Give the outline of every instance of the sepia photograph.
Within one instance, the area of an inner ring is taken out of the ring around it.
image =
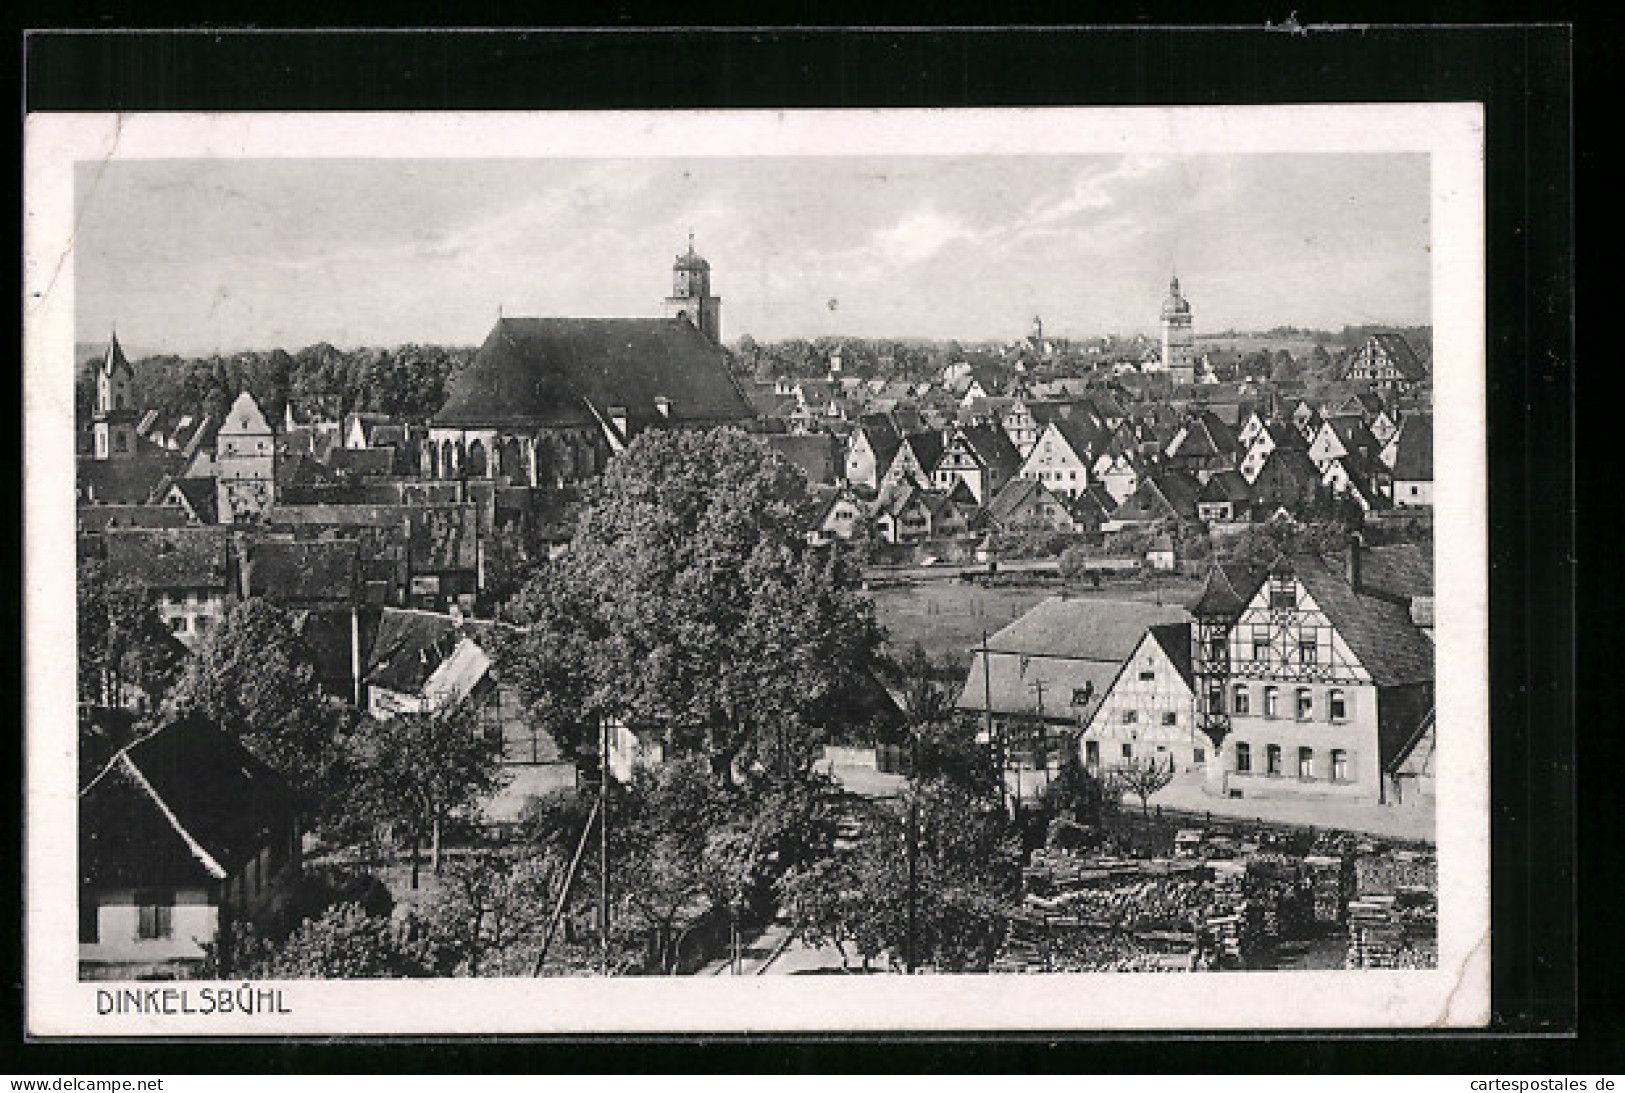
[[[1351,107],[384,115],[38,115],[28,118],[25,399],[28,433],[28,975],[35,1032],[130,1035],[841,1029],[1482,1026],[1489,1014],[1482,122],[1472,105]]]

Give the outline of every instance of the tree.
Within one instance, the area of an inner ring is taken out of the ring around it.
[[[333,906],[318,917],[306,920],[286,938],[274,941],[259,935],[250,927],[239,925],[233,934],[230,973],[259,979],[428,978],[439,974],[429,942],[415,935],[410,923],[395,924],[390,918],[370,915],[357,904],[347,903]],[[207,978],[218,974],[218,964],[210,959],[201,973]]]
[[[1174,765],[1171,757],[1166,765],[1157,763],[1155,759],[1129,760],[1111,770],[1107,779],[1108,790],[1114,798],[1129,792],[1138,797],[1142,805],[1142,813],[1149,813],[1149,798],[1170,784],[1174,777]]]
[[[578,749],[601,717],[661,732],[668,754],[704,754],[718,775],[735,774],[758,762],[805,769],[830,725],[838,720],[850,681],[870,660],[881,639],[869,602],[855,591],[856,575],[839,555],[808,549],[806,485],[801,472],[739,431],[724,429],[707,433],[647,432],[611,464],[565,555],[542,569],[514,601],[510,614],[528,627],[504,657],[531,709],[562,732],[565,750]]]
[[[137,694],[154,705],[160,703],[179,676],[186,652],[161,621],[146,589],[135,580],[109,575],[103,562],[83,558],[78,565],[76,590],[78,695],[80,703],[115,708],[124,707]]]
[[[929,964],[948,972],[986,970],[1004,938],[1006,916],[1019,896],[1021,852],[1004,812],[994,801],[942,779],[911,782],[902,808],[878,806],[865,817],[865,832],[849,855],[790,871],[778,886],[794,934],[808,944],[836,943],[847,960],[846,945],[851,945],[866,967],[883,953],[895,967],[910,952],[916,965]]]
[[[430,841],[432,871],[441,873],[443,834],[448,821],[499,789],[501,780],[499,745],[478,730],[473,710],[464,703],[429,712],[408,712],[386,721],[365,720],[348,743],[353,782],[351,805],[362,813],[400,825],[412,844],[412,886],[418,885],[418,849],[424,837]]]
[[[320,689],[313,655],[297,631],[290,615],[278,606],[258,597],[239,601],[205,639],[176,691],[176,700],[206,714],[224,730],[239,737],[246,748],[304,790],[321,794],[333,773],[342,714],[328,703]]]
[[[1081,824],[1098,825],[1114,802],[1106,787],[1083,763],[1074,748],[1065,751],[1059,770],[1043,789],[1040,798],[1041,811],[1050,818],[1065,818]]]
[[[451,865],[448,876],[424,911],[425,930],[441,950],[455,955],[456,969],[474,977],[485,974],[521,974],[530,959],[523,947],[541,937],[565,880],[566,862],[551,852],[532,850],[515,858],[493,853],[480,853]],[[520,963],[513,959],[516,954],[524,958]],[[487,960],[495,961],[494,970]]]

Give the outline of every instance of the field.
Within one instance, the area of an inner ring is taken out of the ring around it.
[[[1140,578],[1105,581],[1100,589],[1054,581],[1035,581],[1031,584],[985,587],[953,581],[932,581],[871,591],[878,621],[889,630],[891,648],[899,653],[917,642],[932,656],[951,655],[959,664],[969,664],[971,650],[981,642],[984,631],[991,636],[1043,600],[1064,591],[1079,598],[1132,599],[1188,604],[1200,590],[1197,582],[1186,578],[1163,577],[1152,580]]]

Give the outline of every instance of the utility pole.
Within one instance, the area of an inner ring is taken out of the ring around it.
[[[601,939],[600,970],[602,975],[608,976],[610,957],[610,934],[608,838],[609,727],[608,720],[600,716],[599,832],[600,836],[600,929]]]
[[[1048,784],[1048,768],[1045,750],[1044,691],[1048,681],[1040,678],[1029,684],[1029,689],[1036,693],[1037,735],[1033,753],[1035,770],[1042,769],[1045,774],[1045,784]]]
[[[1004,741],[995,741],[991,702],[990,661],[988,642],[988,633],[984,628],[982,632],[981,655],[984,672],[984,703],[985,731],[988,741],[989,747],[996,749],[998,760],[998,776],[1001,807],[1008,807],[1005,777],[1006,753]]]

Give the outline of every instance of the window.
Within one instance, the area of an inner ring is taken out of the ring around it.
[[[177,633],[187,632],[187,620],[185,616],[175,616],[169,619],[169,625],[172,632]]]
[[[1235,768],[1238,773],[1251,773],[1251,755],[1249,743],[1238,741],[1235,745]]]
[[[1269,686],[1264,689],[1264,716],[1272,718],[1279,716],[1278,703],[1279,693],[1277,687]]]
[[[1126,724],[1135,724],[1138,720],[1138,711],[1134,710],[1123,710],[1121,716],[1121,723]]]
[[[1124,743],[1121,748],[1121,754],[1123,759],[1133,759],[1133,745],[1130,743]]]
[[[127,451],[127,438],[123,432],[117,432],[114,434],[115,450],[122,452]]]
[[[1240,715],[1250,714],[1250,691],[1246,685],[1235,685],[1233,693],[1233,713]]]
[[[139,898],[143,901],[138,905],[137,926],[137,938],[141,940],[152,940],[171,938],[173,931],[172,914],[173,910],[171,898],[161,893],[145,893]]]
[[[1308,780],[1314,778],[1314,753],[1312,748],[1301,746],[1298,750],[1298,775],[1300,779]]]
[[[1298,645],[1300,662],[1305,665],[1313,665],[1318,664],[1318,642],[1316,637],[1300,638]]]
[[[1178,720],[1176,711],[1167,711],[1162,714],[1161,722],[1163,726],[1169,726],[1176,725]]]
[[[1329,692],[1328,707],[1329,718],[1334,721],[1342,721],[1347,719],[1347,701],[1345,692],[1340,689],[1335,689]]]
[[[1313,702],[1312,691],[1308,688],[1299,688],[1296,692],[1296,715],[1298,719],[1303,720],[1311,718],[1313,713]]]
[[[1155,681],[1155,673],[1154,666],[1149,663],[1142,665],[1138,673],[1138,677],[1140,681]]]
[[[1280,746],[1272,744],[1266,747],[1266,773],[1273,776],[1281,774],[1281,750]]]
[[[1295,609],[1297,605],[1295,580],[1288,578],[1272,578],[1270,593],[1270,606],[1272,610],[1288,610]]]
[[[78,910],[79,931],[79,944],[95,944],[99,942],[99,908],[92,894],[82,890],[79,897]]]
[[[1098,768],[1100,764],[1100,750],[1098,741],[1090,740],[1085,742],[1085,762],[1088,767],[1093,768]]]
[[[1271,649],[1271,636],[1268,628],[1255,626],[1252,630],[1252,656],[1254,660],[1268,660]]]
[[[1205,762],[1205,749],[1198,747],[1193,749],[1193,762],[1197,764],[1201,764]]]
[[[1348,781],[1348,768],[1346,752],[1340,749],[1334,749],[1331,754],[1331,777],[1333,781],[1341,782]]]
[[[193,625],[195,631],[200,633],[205,631],[209,628],[211,621],[210,617],[206,615],[199,615],[195,617]]]

